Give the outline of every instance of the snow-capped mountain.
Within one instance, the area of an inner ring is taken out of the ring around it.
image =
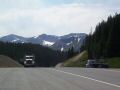
[[[39,44],[45,46],[50,46],[54,44],[58,39],[59,37],[58,36],[50,35],[43,34],[41,35],[32,37],[27,40],[29,42],[35,44]]]
[[[87,35],[84,33],[72,33],[70,34],[59,37],[61,38],[56,42],[54,42],[56,43],[52,45],[52,48],[56,50],[67,51],[69,50],[69,48],[73,47],[75,51],[79,51],[81,46],[83,43],[83,42]]]
[[[84,33],[73,33],[66,35],[62,36],[58,36],[43,34],[41,35],[28,38],[22,37],[23,36],[19,36],[12,34],[8,35],[1,38],[0,37],[0,41],[15,43],[29,43],[38,44],[49,47],[55,50],[66,51],[70,48],[73,47],[74,47],[74,50],[77,51],[79,50],[81,45],[82,45],[84,40],[87,35]]]

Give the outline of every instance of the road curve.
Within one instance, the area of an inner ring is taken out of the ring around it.
[[[79,68],[0,68],[0,90],[120,90],[120,72],[119,70],[101,69],[97,69]]]

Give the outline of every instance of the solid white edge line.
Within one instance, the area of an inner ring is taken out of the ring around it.
[[[52,70],[60,72],[71,75],[80,77],[94,81],[98,82],[112,86],[117,87],[119,87],[120,89],[120,86],[115,84],[113,84],[103,81],[91,78],[84,76],[76,74],[74,74],[69,72],[61,71],[63,70],[52,69]]]

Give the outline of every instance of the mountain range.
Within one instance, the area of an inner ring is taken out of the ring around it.
[[[82,45],[84,40],[87,35],[88,34],[82,33],[70,33],[70,34],[62,36],[58,36],[52,35],[42,34],[38,36],[30,37],[28,38],[20,36],[13,34],[7,35],[0,38],[0,41],[6,42],[17,43],[26,43],[39,44],[43,46],[44,46],[54,49],[54,50],[67,51],[69,50],[69,48],[73,47],[75,51],[79,51],[81,46]]]

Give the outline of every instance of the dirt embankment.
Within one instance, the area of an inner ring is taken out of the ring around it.
[[[0,67],[23,67],[23,66],[14,60],[6,56],[2,55],[0,55]]]

